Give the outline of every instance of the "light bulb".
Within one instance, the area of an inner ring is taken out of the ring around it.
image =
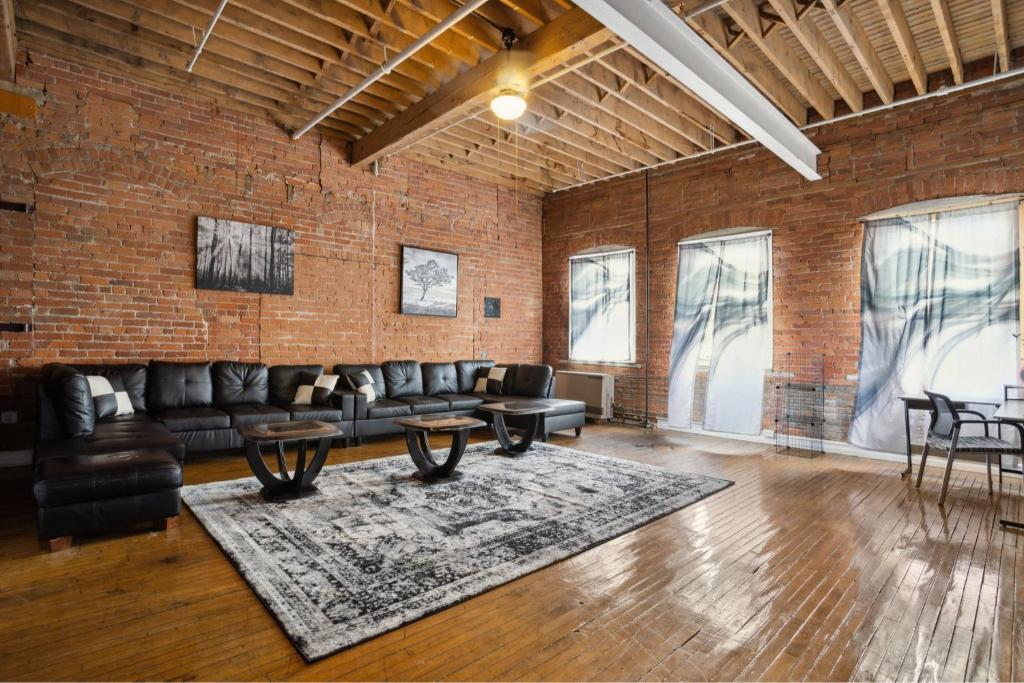
[[[518,92],[511,90],[504,90],[490,102],[490,106],[495,115],[502,120],[515,120],[521,117],[525,111],[527,106],[525,99]]]

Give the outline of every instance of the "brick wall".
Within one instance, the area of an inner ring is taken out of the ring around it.
[[[31,215],[0,211],[0,321],[33,322],[32,334],[0,333],[0,406],[32,414],[30,378],[38,366],[51,361],[133,361],[150,359],[237,359],[269,363],[378,361],[408,357],[431,360],[486,356],[512,362],[541,360],[541,203],[539,198],[397,158],[387,163],[380,177],[346,166],[344,149],[314,133],[294,142],[271,120],[227,110],[200,99],[190,99],[33,51],[20,60],[19,85],[45,91],[45,101],[34,121],[0,115],[0,199],[34,204]],[[194,285],[196,219],[199,214],[295,229],[295,296],[197,290]],[[400,251],[402,243],[459,252],[459,316],[454,319],[398,315]],[[483,296],[502,298],[502,319],[483,319]]]
[[[717,230],[745,226],[774,230],[774,349],[777,359],[788,350],[824,353],[828,422],[826,438],[844,439],[852,406],[859,351],[859,277],[862,228],[858,218],[874,211],[907,203],[960,195],[1024,191],[1024,83],[1017,79],[813,129],[807,134],[823,152],[818,165],[823,181],[807,182],[761,147],[752,145],[653,171],[646,178],[640,174],[547,196],[544,203],[544,360],[563,369],[598,369],[616,374],[616,402],[625,416],[643,414],[648,380],[651,416],[667,415],[667,378],[675,297],[678,240]],[[598,367],[567,363],[568,256],[592,247],[625,244],[636,247],[640,362],[637,367]],[[644,320],[650,314],[650,354],[646,355]],[[649,232],[645,207],[645,181],[650,190]],[[648,306],[646,262],[650,261]]]

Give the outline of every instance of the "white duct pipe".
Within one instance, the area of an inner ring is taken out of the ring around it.
[[[318,114],[304,126],[292,134],[292,139],[296,140],[306,133],[334,112],[378,80],[389,73],[396,67],[427,45],[439,35],[466,17],[488,1],[486,0],[470,0],[464,5],[435,26],[400,53],[391,61],[384,64]]]
[[[212,17],[205,32],[204,32],[200,41],[196,48],[194,53],[186,68],[189,73],[191,73],[205,45],[227,4],[228,0],[222,0]]]
[[[684,17],[687,19],[691,19],[705,12],[725,4],[730,0],[709,0],[684,13]]]
[[[857,118],[940,96],[947,95],[1018,76],[1024,75],[1024,66],[1009,71],[999,73],[983,78],[886,104],[805,125],[799,130],[804,131],[835,123]],[[553,190],[552,194],[561,192],[621,177],[691,160],[753,144],[758,141],[750,139],[694,154],[680,159],[667,160],[636,169],[632,169]]]

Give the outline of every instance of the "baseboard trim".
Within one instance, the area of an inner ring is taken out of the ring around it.
[[[906,464],[906,454],[872,450],[850,444],[846,442],[823,440],[822,444],[825,453]],[[774,431],[755,435],[749,435],[717,432],[694,428],[689,429],[669,426],[665,418],[657,418],[657,429],[763,444],[775,446]],[[954,460],[954,469],[979,473],[986,472],[985,464],[961,460]],[[944,468],[946,461],[944,455],[934,455],[929,459],[927,467]],[[920,461],[919,454],[912,454],[912,461],[916,469]],[[993,471],[997,470],[994,464]]]

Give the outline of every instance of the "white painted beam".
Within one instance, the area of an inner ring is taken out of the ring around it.
[[[702,100],[766,147],[807,179],[818,180],[817,159],[820,150],[733,67],[677,16],[660,0],[575,0],[576,4],[676,79]]]

